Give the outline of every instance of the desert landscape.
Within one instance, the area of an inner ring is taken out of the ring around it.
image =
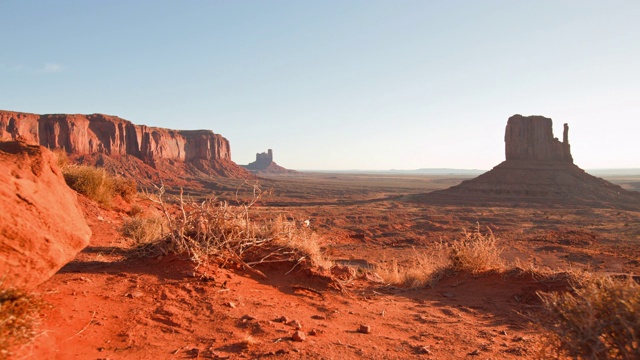
[[[418,1],[414,0],[108,1],[19,1],[1,1],[0,62],[0,360],[321,359],[417,359],[474,360],[531,359],[640,360],[640,106],[640,1]]]
[[[600,306],[581,292],[610,283],[616,293],[599,296],[630,302],[626,306],[637,307],[640,266],[640,194],[636,175],[618,175],[609,181],[589,175],[573,164],[566,130],[562,143],[553,137],[550,118],[514,116],[508,120],[505,139],[506,161],[481,176],[295,172],[273,163],[273,152],[256,154],[262,168],[245,170],[230,160],[228,143],[217,135],[141,127],[119,118],[100,115],[46,116],[0,111],[2,165],[6,168],[3,195],[3,309],[25,316],[3,321],[3,357],[20,359],[140,359],[165,358],[399,359],[414,358],[455,359],[465,358],[500,359],[595,357],[634,358],[638,353],[636,312],[613,327],[622,344],[609,327],[590,337],[570,333],[588,325],[556,319],[564,294],[575,294],[593,310]],[[107,178],[117,179],[108,197],[92,192],[104,185]],[[46,217],[61,210],[70,217],[64,221]],[[97,171],[100,185],[87,181]],[[578,317],[586,316],[577,305],[573,305]],[[57,203],[65,210],[50,208]]]

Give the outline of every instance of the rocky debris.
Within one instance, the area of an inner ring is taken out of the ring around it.
[[[88,245],[91,233],[77,202],[76,194],[67,186],[60,170],[57,166],[56,156],[45,148],[37,145],[30,145],[22,141],[0,142],[0,275],[5,286],[32,288],[47,279],[75,257],[78,252]],[[13,132],[18,125],[13,123]]]
[[[109,156],[132,156],[155,168],[157,160],[177,161],[193,164],[202,171],[209,171],[213,175],[227,175],[232,172],[237,177],[248,177],[248,173],[232,161],[229,142],[224,137],[209,130],[176,130],[138,125],[119,117],[100,114],[83,115],[75,114],[57,114],[41,115],[4,111],[0,110],[0,140],[21,139],[39,144],[50,149],[64,149],[68,154],[77,155],[102,154]],[[222,174],[223,169],[226,174]]]
[[[292,320],[288,322],[287,321],[287,325],[291,326],[298,330],[302,329],[302,325],[301,325],[300,321],[296,320]]]
[[[260,173],[296,173],[296,171],[287,169],[278,165],[278,164],[273,161],[273,152],[271,148],[266,152],[256,154],[256,161],[253,162],[247,165],[241,165],[245,168],[253,172]]]
[[[415,197],[434,202],[466,201],[483,202],[519,201],[532,202],[555,202],[565,204],[600,204],[604,203],[623,208],[637,208],[640,204],[640,193],[626,190],[603,179],[592,176],[574,164],[570,149],[568,135],[568,124],[564,125],[563,142],[553,137],[551,119],[540,116],[525,117],[520,115],[513,115],[508,121],[505,133],[505,150],[506,160],[496,166],[491,170],[477,177],[445,190],[435,191],[425,195]]]
[[[292,340],[298,342],[302,342],[306,340],[306,336],[304,332],[300,331],[295,331],[292,336]]]

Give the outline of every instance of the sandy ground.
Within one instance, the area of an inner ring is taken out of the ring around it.
[[[118,232],[130,205],[121,203],[109,210],[97,206],[86,199],[80,199],[93,234],[90,246],[37,290],[52,307],[44,310],[41,331],[35,341],[19,350],[16,358],[37,359],[234,359],[238,358],[327,359],[432,359],[528,359],[538,355],[542,335],[533,320],[541,313],[536,291],[566,291],[568,282],[561,276],[543,279],[518,271],[477,275],[455,274],[445,277],[433,287],[407,289],[391,286],[362,270],[353,276],[331,278],[308,269],[277,266],[260,268],[266,279],[239,269],[210,265],[197,267],[180,257],[171,256],[160,259],[131,258],[131,243]],[[417,254],[429,252],[440,243],[459,239],[463,230],[491,229],[499,239],[506,260],[551,267],[560,273],[565,270],[639,274],[640,270],[640,211],[566,206],[476,206],[472,204],[442,205],[407,201],[405,196],[446,187],[461,180],[447,177],[392,177],[310,174],[264,179],[262,184],[273,192],[256,211],[284,213],[295,219],[310,219],[313,229],[324,238],[323,248],[327,256],[340,264],[366,268],[392,261],[408,265]],[[232,197],[233,190],[216,194]],[[297,330],[304,340],[294,341]],[[137,199],[144,208],[151,205]]]

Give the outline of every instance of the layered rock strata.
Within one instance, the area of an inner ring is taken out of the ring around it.
[[[55,114],[49,115],[42,115],[4,111],[0,111],[0,140],[14,140],[19,139],[36,143],[51,149],[64,149],[67,153],[75,155],[103,154],[110,156],[130,155],[142,160],[146,164],[153,166],[158,159],[196,163],[201,167],[214,168],[224,167],[228,173],[235,173],[241,176],[247,173],[232,161],[229,142],[224,137],[209,130],[176,130],[138,125],[119,117],[100,114],[82,115]],[[216,163],[213,166],[201,166],[202,162]]]

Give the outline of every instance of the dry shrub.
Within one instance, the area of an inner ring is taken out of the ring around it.
[[[500,255],[501,251],[497,244],[497,239],[489,228],[486,234],[481,233],[479,227],[473,232],[464,231],[464,237],[448,245],[439,242],[433,249],[420,254],[416,253],[414,257],[407,266],[401,266],[394,260],[386,264],[376,266],[375,273],[388,283],[413,288],[428,286],[433,286],[448,273],[464,272],[476,275],[489,271],[501,271],[506,268]]]
[[[0,358],[7,358],[10,354],[10,348],[28,342],[34,338],[36,334],[36,328],[40,322],[39,313],[45,303],[41,298],[13,288],[0,289]]]
[[[63,149],[57,148],[59,149],[56,149],[52,150],[53,154],[55,155],[57,160],[57,164],[60,169],[63,169],[67,167],[69,163],[69,159],[66,151]]]
[[[489,228],[487,234],[482,234],[479,227],[473,232],[464,231],[464,238],[455,241],[451,245],[449,256],[451,270],[470,273],[474,275],[489,271],[504,269],[504,262],[500,256],[501,250],[497,245],[497,239]]]
[[[298,264],[305,261],[314,266],[329,267],[328,262],[322,257],[316,234],[294,222],[286,221],[281,216],[269,221],[253,222],[249,214],[251,207],[260,199],[261,191],[257,185],[253,185],[253,198],[239,205],[232,205],[214,198],[199,202],[184,197],[182,193],[175,199],[179,210],[173,213],[164,199],[165,190],[163,186],[157,188],[157,194],[146,196],[152,201],[158,204],[164,213],[168,230],[166,235],[160,240],[151,245],[154,249],[145,248],[143,252],[152,254],[163,253],[188,254],[191,260],[199,264],[207,262],[214,258],[239,262],[246,266],[251,266],[262,263],[283,262],[294,262]]]
[[[135,217],[124,221],[120,230],[123,236],[133,240],[136,245],[144,245],[160,238],[163,232],[163,219],[159,217],[143,218],[139,217]]]
[[[109,206],[116,195],[120,195],[124,200],[131,200],[136,193],[136,185],[135,181],[126,179],[108,174],[104,169],[90,166],[76,165],[68,166],[63,169],[63,173],[66,181],[69,186],[76,191],[105,206]]]
[[[416,288],[428,286],[433,286],[443,277],[445,266],[441,253],[444,245],[440,244],[435,248],[428,252],[420,253],[416,252],[414,257],[407,266],[401,266],[395,258],[389,262],[382,264],[377,264],[374,270],[377,275],[386,283],[412,288]]]
[[[592,277],[575,286],[572,293],[540,293],[547,315],[541,322],[542,326],[550,332],[548,346],[557,347],[558,355],[564,354],[574,358],[597,359],[640,359],[640,285],[631,279],[616,279],[609,277]]]
[[[114,190],[115,194],[119,196],[126,201],[130,201],[134,198],[137,193],[137,185],[135,181],[130,179],[125,178],[120,176],[112,176],[112,180],[114,185]]]

